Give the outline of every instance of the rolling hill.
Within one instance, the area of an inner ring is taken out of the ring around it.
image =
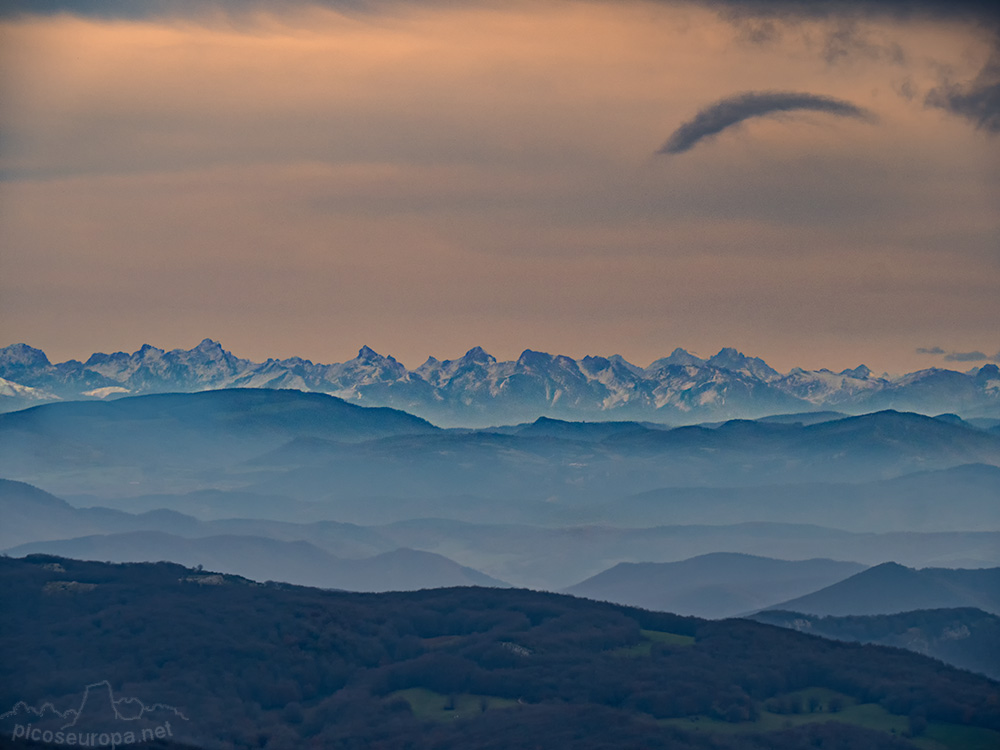
[[[436,554],[408,549],[399,549],[362,559],[339,558],[305,541],[285,541],[246,535],[236,535],[184,538],[156,531],[138,531],[23,544],[4,551],[16,556],[44,553],[89,560],[104,560],[112,562],[149,562],[168,561],[191,567],[200,566],[258,581],[272,580],[313,587],[357,591],[399,591],[461,585],[506,586],[504,582],[463,566]]]
[[[871,568],[813,593],[786,601],[767,608],[801,612],[816,615],[846,616],[851,615],[885,615],[921,609],[932,609],[974,607],[995,615],[1000,614],[1000,568],[966,569],[927,568],[918,570],[889,562]]]
[[[250,536],[288,542],[305,541],[339,558],[360,559],[403,548],[432,552],[516,585],[557,591],[623,562],[676,562],[707,553],[722,551],[793,560],[837,556],[866,565],[880,564],[888,557],[914,567],[991,567],[1000,565],[1000,532],[859,533],[801,524],[765,523],[678,525],[637,528],[598,524],[550,526],[502,523],[472,523],[440,518],[424,518],[367,526],[330,520],[295,522],[275,520],[285,514],[294,517],[302,507],[287,499],[234,492],[209,491],[177,496],[163,495],[115,499],[116,508],[76,507],[33,486],[0,479],[0,550],[34,542],[152,530],[183,538]],[[393,499],[369,500],[365,513],[414,514],[435,509],[434,505],[411,500],[402,506]],[[511,514],[511,507],[478,506],[475,498],[453,498],[437,510],[468,506],[470,515]],[[179,512],[173,508],[198,511],[202,518]],[[264,518],[251,517],[260,509],[267,511]],[[308,506],[317,513],[330,507]]]
[[[954,666],[987,675],[995,680],[1000,680],[1000,617],[972,608],[955,608],[911,611],[890,615],[823,617],[779,610],[770,610],[758,613],[751,618],[757,621],[784,627],[829,638],[903,648],[936,658]]]
[[[101,686],[107,699],[126,698],[121,707],[150,707],[122,729],[163,721],[154,710],[169,710],[173,742],[194,747],[245,747],[262,743],[274,750],[306,747],[463,748],[571,747],[581,750],[638,747],[654,750],[799,750],[817,746],[832,750],[912,750],[929,740],[949,750],[968,750],[971,741],[986,747],[1000,739],[999,684],[904,650],[834,641],[746,620],[707,621],[531,591],[466,587],[386,594],[358,594],[270,584],[165,563],[113,565],[48,556],[0,559],[0,597],[11,603],[0,632],[0,707],[0,736],[7,740],[28,716],[39,730],[66,725],[64,710],[85,708],[78,722],[107,732],[120,713],[96,714],[82,698]]]
[[[648,609],[709,618],[719,618],[736,616],[800,594],[815,591],[864,570],[865,566],[856,563],[819,559],[788,561],[743,554],[719,552],[670,563],[622,563],[564,590],[567,594]]]

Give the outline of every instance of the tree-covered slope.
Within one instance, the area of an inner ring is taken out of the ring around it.
[[[265,586],[169,564],[110,565],[33,555],[24,559],[0,558],[0,594],[8,604],[0,632],[0,707],[21,707],[1,721],[6,738],[13,737],[11,724],[47,701],[60,712],[79,705],[81,692],[105,681],[113,694],[183,711],[185,719],[171,718],[172,740],[202,747],[339,748],[499,748],[544,747],[605,748],[912,748],[902,734],[911,730],[950,741],[939,746],[960,748],[955,737],[1000,740],[1000,684],[905,651],[831,641],[745,620],[713,622],[522,590],[461,588],[390,594],[349,594],[278,585]],[[807,712],[786,718],[772,710],[811,692],[820,696]]]

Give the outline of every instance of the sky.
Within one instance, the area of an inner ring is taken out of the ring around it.
[[[880,373],[940,366],[964,370],[1000,357],[1000,10],[975,0],[873,2],[549,0],[495,2],[342,0],[265,2],[209,0],[7,0],[0,9],[0,346],[21,342],[43,349],[53,361],[141,347],[190,348],[207,336],[250,360],[299,356],[326,363],[346,361],[365,344],[414,368],[430,355],[453,359],[477,344],[502,360],[529,348],[574,356],[619,354],[642,366],[680,346],[705,357],[731,345],[780,369],[867,366]]]

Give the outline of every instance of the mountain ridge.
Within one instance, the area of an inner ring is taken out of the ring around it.
[[[864,570],[866,566],[858,563],[818,558],[791,561],[741,553],[717,552],[668,563],[642,562],[638,563],[622,562],[563,590],[568,594],[653,610],[711,618],[733,617],[760,607],[764,602],[791,598],[793,591],[811,593]]]
[[[925,568],[915,569],[893,562],[884,562],[817,591],[765,608],[769,610],[792,611],[821,616],[887,615],[914,610],[968,607],[974,607],[994,615],[1000,615],[1000,568],[968,569]]]
[[[262,582],[272,580],[313,587],[355,591],[398,591],[468,585],[504,587],[510,584],[436,554],[402,547],[363,558],[342,558],[305,540],[279,540],[267,537],[230,534],[202,537],[186,538],[159,531],[138,530],[118,533],[93,535],[23,544],[4,551],[7,555],[52,554],[79,559],[101,559],[119,563],[168,561],[193,567],[203,562],[206,568]]]
[[[893,559],[908,566],[977,568],[1000,565],[999,532],[858,533],[800,524],[776,523],[743,523],[732,525],[686,525],[628,528],[599,524],[550,527],[505,523],[473,523],[424,517],[385,524],[359,525],[330,520],[316,520],[304,523],[253,517],[263,506],[259,502],[285,504],[287,498],[256,496],[245,493],[200,492],[185,496],[150,495],[143,498],[124,498],[109,506],[73,505],[30,484],[0,479],[0,550],[31,543],[59,542],[86,536],[114,536],[137,531],[158,531],[192,540],[224,536],[262,537],[281,542],[305,541],[340,558],[358,560],[404,548],[433,553],[516,586],[556,591],[563,589],[622,562],[676,563],[720,550],[792,561],[820,557],[855,561],[865,566]],[[221,499],[224,512],[213,512],[211,504]],[[797,594],[793,590],[760,606]],[[754,605],[749,603],[739,611],[749,611]]]
[[[864,365],[842,371],[794,369],[783,375],[764,361],[728,346],[706,360],[679,349],[643,368],[617,355],[574,358],[527,349],[513,361],[500,361],[478,346],[454,361],[430,358],[412,371],[395,359],[363,346],[355,359],[327,365],[296,357],[255,362],[237,357],[209,338],[189,350],[163,350],[145,343],[137,352],[94,353],[85,361],[51,362],[43,351],[22,343],[0,348],[0,411],[11,411],[50,401],[116,398],[120,396],[240,388],[291,389],[324,393],[361,405],[399,408],[443,426],[484,426],[531,421],[542,415],[554,418],[646,419],[680,425],[713,419],[756,418],[778,413],[832,410],[853,413],[890,409],[928,413],[956,412],[968,416],[1000,416],[1000,370],[992,363],[965,373],[931,367],[897,377],[876,376]]]

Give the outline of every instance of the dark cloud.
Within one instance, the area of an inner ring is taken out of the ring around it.
[[[684,123],[674,131],[657,153],[670,154],[682,153],[694,147],[701,140],[713,136],[750,118],[766,116],[776,113],[802,110],[823,112],[835,115],[870,120],[875,119],[871,113],[847,101],[809,93],[764,91],[760,92],[746,92],[725,98],[704,108],[692,119]]]
[[[980,351],[962,352],[947,352],[939,346],[927,348],[921,347],[916,349],[916,353],[929,355],[942,356],[945,361],[952,362],[970,362],[987,361],[1000,363],[1000,352],[992,357]]]
[[[701,4],[737,16],[753,16],[778,18],[799,17],[803,18],[852,17],[886,17],[898,19],[919,18],[972,20],[989,23],[1000,23],[1000,5],[994,0],[701,0]]]
[[[748,23],[755,27],[771,19],[786,21],[798,18],[832,20],[839,25],[827,34],[822,47],[822,56],[831,64],[843,58],[859,55],[903,63],[902,50],[893,44],[883,45],[868,39],[855,23],[859,19],[883,17],[897,20],[924,19],[973,23],[982,29],[994,33],[993,55],[976,77],[968,82],[946,81],[928,93],[924,101],[927,106],[939,108],[966,119],[979,129],[992,134],[1000,132],[1000,2],[991,0],[701,0],[708,7],[712,7],[742,30]],[[755,39],[743,32],[743,38]]]
[[[986,64],[973,80],[964,84],[946,83],[930,91],[925,100],[926,105],[944,109],[969,120],[979,129],[992,133],[1000,133],[1000,50],[996,50]]]
[[[945,361],[958,362],[970,362],[981,361],[989,359],[989,356],[979,351],[974,351],[972,352],[957,352],[949,353],[944,357]]]
[[[342,11],[362,11],[380,4],[377,0],[282,0],[278,2],[271,0],[143,0],[139,2],[132,0],[3,0],[0,4],[0,16],[14,16],[28,14],[42,14],[70,13],[74,15],[113,19],[137,19],[175,17],[193,17],[208,16],[219,12],[233,14],[258,12],[263,10],[279,11],[297,7],[316,6],[330,7]]]
[[[782,37],[781,27],[772,19],[748,18],[742,17],[730,19],[731,23],[738,29],[741,39],[752,44],[764,46],[779,43]]]
[[[809,18],[878,16],[905,19],[914,17],[975,20],[981,23],[1000,23],[1000,4],[993,0],[693,0],[697,3],[734,17],[784,18],[797,17]],[[373,10],[380,7],[413,4],[413,0],[77,0],[1,0],[0,15],[65,13],[112,18],[141,18],[165,16],[195,16],[219,11],[236,12],[267,10],[275,11],[297,6],[322,6],[351,11]],[[465,0],[420,0],[423,4],[461,7]],[[660,0],[665,4],[680,4],[678,0]],[[769,35],[772,30],[760,27],[759,32]]]
[[[872,41],[866,31],[856,19],[841,19],[834,28],[827,32],[823,45],[822,54],[827,63],[832,65],[844,59],[860,56],[875,60],[885,60],[902,65],[906,60],[901,46],[894,43],[885,44]]]

